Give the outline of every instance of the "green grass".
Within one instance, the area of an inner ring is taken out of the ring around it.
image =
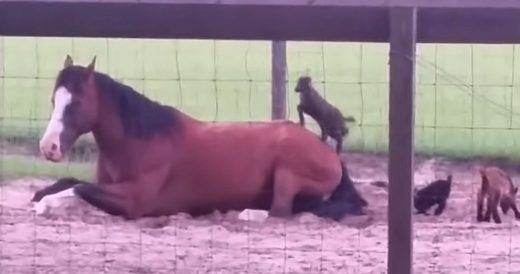
[[[205,120],[270,120],[270,42],[182,40],[24,38],[4,37],[4,75],[0,93],[0,136],[38,136],[45,124],[50,111],[49,101],[56,74],[62,65],[66,54],[72,54],[76,63],[87,64],[93,56],[97,56],[97,69],[123,81],[156,100],[178,107],[181,111]],[[516,140],[520,139],[518,110],[520,103],[520,61],[514,45],[418,45],[416,110],[416,147],[420,153],[470,157],[475,156],[516,157]],[[353,128],[346,145],[351,149],[366,151],[386,151],[388,142],[388,45],[382,44],[289,42],[288,47],[288,111],[290,119],[297,120],[296,95],[292,90],[298,76],[308,70],[318,83],[317,87],[347,115],[353,115],[361,122],[361,126]],[[431,65],[437,63],[437,70]]]
[[[68,162],[64,163],[52,163],[35,157],[31,157],[16,155],[2,155],[0,158],[0,179],[10,180],[9,179],[24,177],[43,177],[54,178],[68,176],[72,176],[86,180],[91,179],[93,175],[93,165],[89,163]]]

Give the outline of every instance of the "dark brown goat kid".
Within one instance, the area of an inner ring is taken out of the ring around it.
[[[355,122],[355,120],[352,116],[344,117],[340,110],[322,98],[313,86],[311,77],[307,76],[301,76],[298,80],[295,90],[300,96],[300,102],[297,107],[300,125],[305,127],[304,113],[313,118],[319,125],[321,132],[321,139],[324,143],[328,136],[336,140],[336,152],[339,154],[342,148],[343,138],[347,136],[349,132],[346,122]]]
[[[515,215],[516,219],[520,219],[520,213],[516,206],[515,197],[519,187],[515,187],[509,175],[498,167],[486,167],[479,170],[481,178],[481,186],[478,193],[477,200],[477,220],[480,222],[485,221],[490,223],[491,215],[495,223],[502,223],[498,211],[499,203],[503,213],[506,215],[510,207],[512,209]],[[486,206],[487,205],[485,213],[483,213],[484,205],[484,200],[486,200]]]
[[[452,182],[452,175],[448,175],[446,179],[440,179],[433,182],[421,189],[414,189],[414,206],[416,209],[418,214],[428,215],[427,211],[436,204],[437,206],[434,212],[435,216],[441,215],[446,207],[447,201],[450,195]]]

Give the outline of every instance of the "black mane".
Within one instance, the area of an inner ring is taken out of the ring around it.
[[[119,114],[125,133],[130,136],[143,139],[148,138],[156,134],[168,134],[180,127],[180,121],[175,109],[171,107],[163,105],[146,97],[136,91],[131,87],[121,83],[102,73],[95,72],[95,81],[102,95],[109,99],[115,106]]]

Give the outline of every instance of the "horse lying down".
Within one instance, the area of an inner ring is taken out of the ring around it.
[[[354,187],[341,160],[334,150],[319,140],[313,133],[290,121],[218,123],[200,121],[174,108],[151,100],[134,89],[115,80],[108,75],[95,71],[95,58],[87,67],[75,65],[71,57],[67,55],[63,68],[59,71],[51,98],[52,112],[48,125],[40,141],[40,151],[48,161],[61,162],[65,154],[81,135],[93,133],[98,150],[97,171],[94,183],[71,178],[62,178],[52,185],[37,192],[33,197],[34,202],[49,200],[50,195],[66,190],[104,212],[130,220],[146,217],[164,216],[183,212],[195,216],[210,214],[216,210],[224,213],[231,210],[257,209],[269,211],[270,216],[284,218],[290,217],[296,212],[308,210],[322,217],[337,219],[348,214],[360,214],[368,204]]]
[[[497,167],[485,167],[479,169],[481,180],[481,184],[477,196],[477,221],[482,222],[482,221],[489,222],[492,216],[495,223],[501,223],[501,219],[498,213],[498,204],[501,207],[503,214],[507,214],[510,208],[513,210],[516,219],[520,219],[520,213],[516,205],[516,196],[518,189],[513,183],[509,175],[504,171]],[[485,213],[483,213],[484,207],[484,202],[486,202],[486,208]]]
[[[368,206],[368,202],[358,194],[353,182],[348,174],[345,166],[342,166],[346,175],[337,192],[326,199],[320,196],[304,195],[300,195],[296,196],[292,209],[292,214],[310,213],[320,217],[331,219],[335,221],[341,221],[347,214],[354,215],[365,215],[359,208]],[[72,186],[82,183],[80,181],[71,177],[63,178],[48,187],[36,192],[33,196],[31,202],[33,202],[33,211],[39,214],[45,214],[52,208],[59,207],[63,205],[65,201],[75,197]],[[268,212],[264,210],[257,210],[245,209],[239,214],[238,219],[247,220],[264,221],[268,216]]]

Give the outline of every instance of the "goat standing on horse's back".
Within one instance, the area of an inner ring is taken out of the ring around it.
[[[343,138],[348,135],[349,130],[345,122],[355,122],[355,120],[352,116],[344,117],[340,110],[325,100],[317,91],[313,86],[311,77],[307,76],[303,76],[298,79],[298,81],[294,91],[300,94],[300,102],[297,107],[300,125],[305,127],[304,113],[315,119],[321,129],[321,139],[324,143],[328,136],[336,140],[336,152],[340,153],[342,148]]]
[[[495,223],[502,223],[498,213],[498,205],[500,205],[503,213],[506,215],[510,207],[513,211],[516,219],[520,219],[520,213],[516,205],[516,194],[519,188],[514,186],[510,176],[504,171],[497,167],[487,167],[479,169],[481,180],[481,186],[477,195],[477,221],[484,221],[489,222],[492,216]],[[486,200],[486,210],[483,214],[484,204],[484,200]]]
[[[442,179],[434,181],[423,188],[415,191],[414,196],[414,206],[416,209],[418,214],[428,215],[427,211],[433,206],[436,205],[438,206],[434,212],[435,215],[441,215],[446,207],[447,201],[450,195],[452,182],[452,175],[448,175],[446,179]]]

